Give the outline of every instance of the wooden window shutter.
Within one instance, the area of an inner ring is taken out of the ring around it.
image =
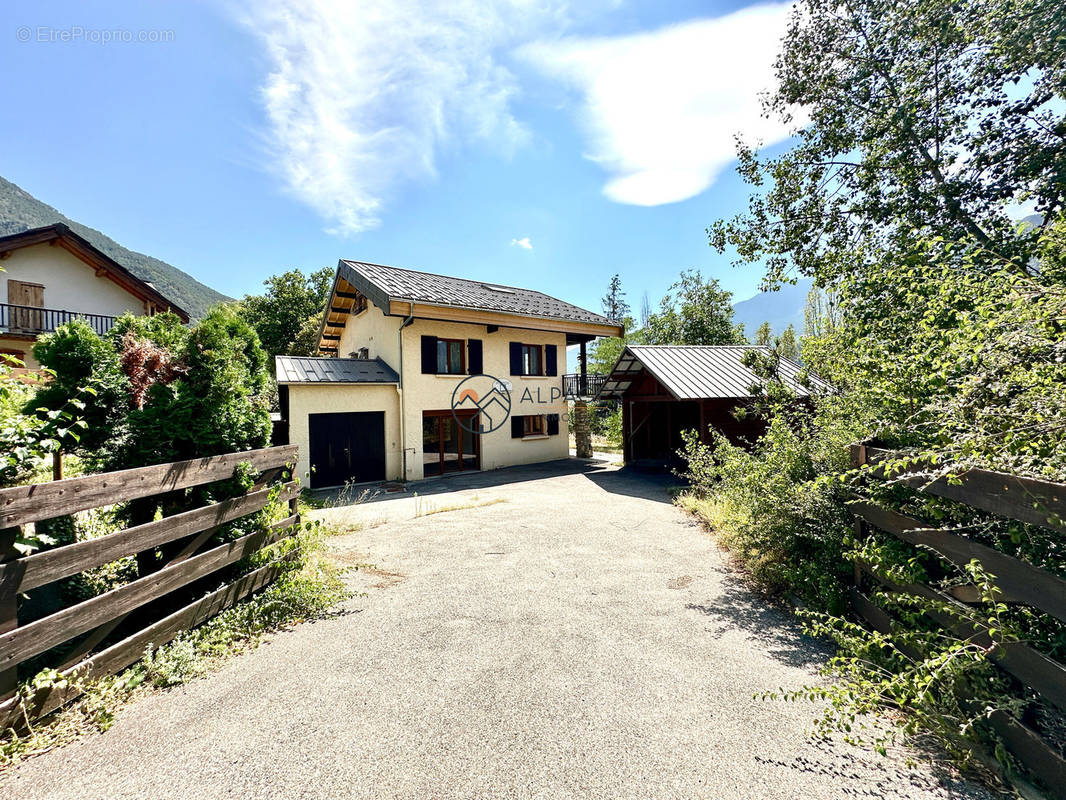
[[[44,285],[25,282],[9,278],[8,283],[8,304],[44,308]]]
[[[545,375],[550,376],[555,376],[558,374],[557,345],[545,345],[544,349],[545,359]]]
[[[468,370],[468,374],[474,375],[483,373],[483,352],[482,341],[478,339],[470,339],[468,342],[468,357],[467,362]]]
[[[511,438],[522,438],[524,434],[524,417],[515,415],[511,417]]]
[[[437,336],[421,336],[421,370],[422,374],[437,374]]]
[[[515,376],[519,376],[523,374],[522,365],[522,346],[521,342],[509,342],[510,375]]]
[[[547,414],[546,431],[548,435],[559,435],[559,414],[556,413],[552,414]]]

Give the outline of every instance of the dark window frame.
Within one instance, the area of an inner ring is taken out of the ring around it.
[[[461,375],[466,373],[466,360],[467,362],[466,349],[467,343],[465,339],[452,339],[440,337],[436,337],[437,345],[437,375]],[[445,346],[445,362],[447,367],[451,367],[451,349],[450,345],[458,345],[457,350],[459,358],[458,369],[447,369],[441,372],[440,365],[440,348],[443,343]]]
[[[544,349],[544,345],[536,344],[529,344],[521,343],[521,356],[522,376],[543,377],[546,373],[545,368]],[[527,353],[535,352],[537,353],[536,359],[538,368],[537,372],[528,371]]]
[[[547,435],[547,428],[545,415],[537,414],[532,415],[523,415],[523,437]]]

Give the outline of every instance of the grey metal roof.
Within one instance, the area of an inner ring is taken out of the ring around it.
[[[302,383],[398,383],[399,379],[398,374],[381,359],[351,359],[285,356],[275,356],[277,382],[281,384]]]
[[[412,300],[423,303],[516,314],[527,316],[606,325],[614,325],[607,318],[534,290],[502,285],[488,281],[476,281],[357,261],[341,260],[340,275],[387,313],[389,300]]]
[[[625,348],[598,396],[602,398],[620,398],[644,368],[678,400],[745,398],[751,396],[750,387],[761,381],[741,360],[742,355],[749,350],[771,351],[768,347],[762,346],[630,346]],[[780,375],[785,384],[801,397],[810,395],[810,389],[797,380],[803,366],[783,357],[780,361]],[[817,376],[810,375],[808,380],[817,388],[828,388],[828,384]]]

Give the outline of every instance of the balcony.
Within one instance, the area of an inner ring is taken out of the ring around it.
[[[76,319],[82,319],[99,335],[105,334],[115,326],[116,317],[111,316],[2,303],[0,307],[0,333],[7,334],[33,336],[54,331],[57,327]]]
[[[607,375],[591,374],[584,375],[578,374],[566,374],[562,376],[563,382],[563,395],[566,400],[590,400],[595,398],[602,388],[607,378]]]

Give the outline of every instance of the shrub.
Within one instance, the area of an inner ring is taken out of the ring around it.
[[[771,419],[766,433],[749,452],[712,431],[712,445],[702,445],[694,432],[686,432],[682,455],[688,466],[684,474],[696,499],[713,502],[716,530],[722,541],[748,570],[761,589],[770,594],[794,594],[814,608],[840,610],[843,604],[842,578],[851,572],[843,557],[845,540],[851,528],[851,517],[843,503],[843,486],[818,480],[821,476],[848,468],[846,445],[856,437],[855,421],[838,398],[822,398],[813,413],[799,407],[782,406]]]

